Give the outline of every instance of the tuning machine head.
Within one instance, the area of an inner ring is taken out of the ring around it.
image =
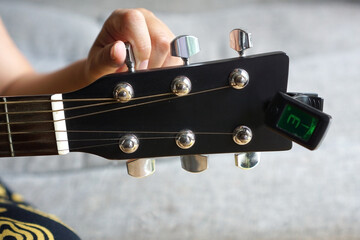
[[[247,152],[245,153],[236,153],[235,156],[235,165],[240,168],[243,169],[251,169],[257,166],[260,161],[261,154],[258,152]]]
[[[171,55],[176,57],[180,57],[184,61],[184,65],[189,65],[189,58],[194,55],[201,51],[200,50],[198,39],[196,37],[187,35],[183,35],[176,37],[171,43]]]
[[[204,155],[188,155],[184,156],[181,156],[181,164],[183,169],[189,172],[196,173],[202,172],[208,169],[208,157]]]
[[[230,32],[230,47],[239,53],[240,57],[246,56],[245,55],[245,51],[253,46],[252,44],[251,37],[251,33],[245,31],[241,29],[235,29]]]
[[[146,158],[142,159],[133,159],[129,160],[126,162],[127,170],[128,174],[133,177],[137,178],[141,178],[146,177],[154,173],[155,171],[155,159],[151,159]]]
[[[128,42],[125,43],[126,54],[125,63],[128,68],[128,71],[131,72],[135,72],[135,59],[131,44]]]

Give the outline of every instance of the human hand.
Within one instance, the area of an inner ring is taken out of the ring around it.
[[[136,63],[135,69],[140,70],[140,69],[153,68],[182,64],[182,59],[170,56],[170,43],[174,38],[174,36],[167,26],[163,23],[150,11],[143,9],[120,9],[113,12],[104,24],[90,51],[87,59],[82,59],[67,66],[62,69],[48,73],[37,73],[26,60],[11,40],[0,20],[0,44],[3,48],[2,55],[7,57],[0,58],[0,95],[6,96],[17,95],[48,94],[73,91],[84,87],[106,74],[128,70],[124,62],[126,57],[125,42],[129,42],[132,46]]]
[[[116,72],[122,72],[128,70],[124,62],[126,57],[125,42],[129,42],[132,46],[136,63],[135,69],[140,70],[150,68],[156,68],[166,66],[178,65],[182,64],[181,59],[170,56],[170,43],[175,37],[168,27],[151,12],[145,9],[119,9],[114,11],[111,15],[105,22],[89,53],[85,66],[85,74],[87,81],[91,82],[104,75]]]

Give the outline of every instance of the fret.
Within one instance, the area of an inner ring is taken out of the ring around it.
[[[0,106],[1,111],[0,118],[0,157],[9,156],[11,156],[11,152],[9,146],[7,129],[6,118],[5,114],[3,114],[4,110],[3,106]],[[2,104],[3,99],[1,97],[0,100]]]
[[[13,144],[11,132],[10,122],[9,121],[8,108],[6,99],[4,96],[3,100],[4,104],[5,116],[6,122],[6,126],[8,134],[9,145],[10,151],[11,156],[13,157],[15,156]]]
[[[30,97],[10,97],[2,98],[3,106],[0,115],[0,157],[23,156],[48,155],[58,155],[58,150],[56,140],[52,114],[51,97],[49,96],[34,96]],[[9,144],[13,148],[9,149]],[[7,148],[4,147],[6,143]],[[4,138],[5,135],[7,139]]]

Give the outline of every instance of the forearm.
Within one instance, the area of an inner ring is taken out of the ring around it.
[[[1,96],[22,95],[45,94],[61,93],[66,92],[72,91],[83,87],[89,84],[91,82],[86,80],[85,71],[86,60],[80,60],[60,70],[50,73],[37,73],[33,71],[30,71],[23,74],[10,81],[8,85],[4,87],[0,93]]]

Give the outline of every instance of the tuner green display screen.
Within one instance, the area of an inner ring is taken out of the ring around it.
[[[319,119],[295,106],[288,104],[286,104],[284,109],[277,123],[277,127],[285,131],[290,134],[295,136],[306,142],[311,138],[318,123]]]

